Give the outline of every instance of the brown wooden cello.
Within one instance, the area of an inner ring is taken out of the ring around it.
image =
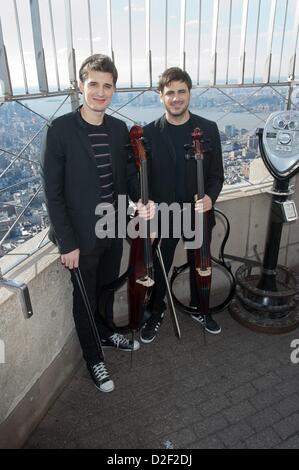
[[[152,242],[150,234],[150,222],[139,217],[137,221],[134,217],[136,232],[141,235],[129,239],[130,247],[129,265],[126,272],[112,283],[103,288],[101,294],[99,301],[99,309],[102,314],[106,312],[106,306],[116,291],[127,281],[127,293],[129,320],[127,325],[123,327],[117,327],[114,323],[110,318],[110,326],[117,331],[123,332],[132,331],[132,340],[134,340],[135,332],[139,330],[145,322],[150,314],[147,310],[154,282],[153,252],[156,252],[166,284],[168,304],[175,333],[179,339],[181,336],[170,288],[162,257],[158,238]],[[129,134],[130,140],[130,152],[133,156],[139,173],[141,200],[144,206],[149,203],[148,186],[147,155],[143,138],[143,131],[142,127],[134,125],[131,129]]]
[[[174,330],[176,337],[180,339],[181,335],[170,287],[163,260],[158,239],[156,239],[152,242],[150,234],[150,222],[140,219],[138,223],[143,225],[143,236],[133,239],[131,243],[130,260],[130,264],[132,271],[128,278],[128,298],[130,317],[130,329],[133,331],[138,330],[146,320],[146,314],[154,281],[153,258],[153,253],[156,253],[166,285],[166,291],[169,309]],[[130,131],[130,142],[137,167],[139,171],[141,194],[141,202],[145,205],[149,202],[148,185],[147,156],[143,136],[143,129],[138,126],[133,126]]]
[[[152,286],[154,285],[153,261],[152,254],[152,244],[150,236],[150,222],[139,218],[139,230],[143,237],[133,238],[131,242],[130,257],[129,264],[132,268],[128,278],[128,294],[129,314],[130,318],[129,327],[132,331],[140,329],[145,319],[145,311],[149,301]],[[141,202],[145,205],[149,203],[148,188],[148,184],[147,161],[145,147],[142,140],[143,134],[142,128],[138,126],[133,126],[130,131],[130,143],[137,168],[138,168],[140,180]]]

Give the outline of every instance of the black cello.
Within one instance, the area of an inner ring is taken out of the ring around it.
[[[199,297],[198,301],[201,313],[205,316],[209,313],[209,304],[212,275],[212,263],[210,249],[210,237],[208,219],[208,211],[201,213],[202,219],[202,242],[200,247],[194,250],[195,274],[198,296]],[[194,157],[196,161],[197,173],[197,199],[203,199],[205,195],[204,183],[203,166],[204,152],[202,139],[203,133],[198,127],[192,132]],[[199,214],[195,214],[195,217],[199,217]]]
[[[222,220],[225,228],[225,235],[220,247],[218,259],[211,255],[210,246],[210,232],[208,211],[201,214],[195,214],[195,217],[202,217],[200,226],[202,237],[202,242],[200,247],[194,250],[195,274],[198,307],[184,305],[176,296],[174,292],[174,285],[176,278],[184,272],[187,268],[191,269],[188,262],[179,267],[174,267],[170,282],[173,298],[175,303],[181,311],[187,314],[201,313],[204,315],[221,311],[227,306],[233,297],[235,292],[235,279],[231,269],[231,265],[225,260],[224,249],[230,233],[230,224],[225,214],[218,209],[214,208],[214,212],[220,214]],[[203,139],[203,133],[199,128],[195,128],[192,134],[192,146],[186,145],[185,147],[188,152],[186,159],[194,158],[196,162],[197,180],[197,199],[202,199],[205,195],[203,171],[203,163],[205,150],[204,147],[206,142]],[[228,292],[225,299],[218,305],[210,307],[210,298],[212,275],[212,262],[223,270],[228,278],[229,284]]]

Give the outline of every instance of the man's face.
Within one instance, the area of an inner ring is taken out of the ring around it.
[[[169,85],[164,87],[163,92],[160,92],[160,99],[169,115],[178,117],[184,115],[188,109],[190,100],[190,92],[186,83],[181,81],[173,81],[169,83]]]
[[[113,82],[113,78],[111,73],[96,71],[89,71],[87,77],[84,81],[79,83],[79,87],[84,97],[85,104],[91,111],[98,112],[104,112],[111,102],[115,89]]]

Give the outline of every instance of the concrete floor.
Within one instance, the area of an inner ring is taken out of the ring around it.
[[[291,342],[299,337],[299,329],[283,335],[267,335],[250,331],[232,319],[228,312],[224,311],[215,317],[223,329],[220,335],[206,334],[207,343],[204,347],[202,330],[196,322],[182,314],[178,314],[183,337],[180,342],[175,338],[168,314],[155,341],[148,345],[144,345],[134,354],[132,370],[130,366],[130,353],[108,349],[106,355],[107,367],[115,383],[115,391],[106,395],[95,388],[83,363],[75,375],[27,442],[24,448],[137,449],[270,448],[299,448],[299,365],[291,362]]]

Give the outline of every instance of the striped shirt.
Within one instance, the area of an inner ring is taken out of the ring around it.
[[[113,174],[112,173],[111,156],[108,138],[107,130],[104,124],[96,126],[88,123],[87,126],[87,130],[90,143],[94,153],[98,175],[101,192],[101,203],[106,203],[113,204],[115,199],[114,192]]]

